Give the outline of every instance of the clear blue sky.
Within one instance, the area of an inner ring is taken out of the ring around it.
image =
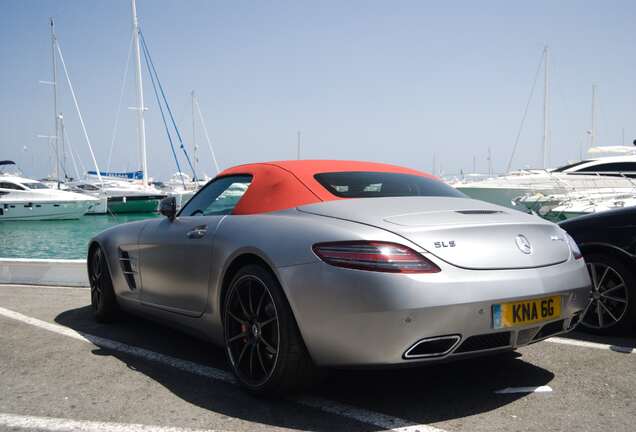
[[[598,143],[606,145],[620,145],[623,127],[627,143],[636,138],[636,1],[448,1],[175,1],[137,0],[142,29],[187,143],[192,139],[189,91],[196,90],[221,167],[252,161],[296,158],[296,130],[302,130],[302,157],[385,161],[430,171],[434,153],[446,173],[470,170],[475,155],[478,170],[485,171],[487,148],[492,147],[494,170],[505,169],[544,44],[550,44],[552,61],[552,165],[578,158],[585,131],[590,128],[592,83],[598,84]],[[15,159],[27,174],[37,177],[50,173],[48,142],[35,136],[52,131],[51,88],[37,82],[50,79],[49,15],[55,17],[58,36],[100,165],[106,166],[130,35],[130,5],[128,0],[95,1],[3,0],[0,24],[0,158]],[[164,178],[176,171],[149,81],[146,81],[149,171],[155,178]],[[132,68],[124,100],[112,164],[113,169],[132,169],[138,166],[134,113],[126,108],[135,104]],[[540,165],[542,129],[542,84],[539,80],[514,166]],[[70,139],[86,165],[90,161],[68,90],[60,77],[60,98]],[[196,139],[201,143],[201,161],[209,175],[215,173],[200,129]]]

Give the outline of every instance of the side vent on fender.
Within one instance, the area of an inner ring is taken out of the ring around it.
[[[129,256],[128,252],[120,249],[120,262],[124,276],[130,289],[133,290],[137,288],[137,284],[135,278],[136,273],[137,275],[136,266],[132,263],[133,259]]]

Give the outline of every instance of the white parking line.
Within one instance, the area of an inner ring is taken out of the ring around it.
[[[167,365],[186,372],[236,385],[235,377],[229,372],[166,355],[138,347],[77,331],[60,325],[47,322],[34,318],[0,307],[0,315],[52,332],[79,340],[91,343],[100,347],[143,358],[147,360]],[[289,399],[296,403],[367,424],[386,430],[398,432],[445,432],[441,429],[426,425],[418,424],[399,418],[359,408],[322,398],[305,396]]]
[[[525,393],[537,393],[552,392],[552,388],[549,386],[538,386],[536,387],[510,387],[503,389],[495,391],[496,394],[504,394]]]
[[[636,349],[631,347],[605,344],[593,342],[583,341],[565,338],[557,337],[546,339],[546,341],[554,343],[582,347],[598,349],[608,350],[627,354],[636,353]]]
[[[44,289],[67,290],[88,291],[89,287],[81,286],[64,286],[42,285],[35,285],[13,284],[8,284],[0,283],[0,288],[21,288]]]
[[[37,430],[60,432],[216,432],[212,430],[192,429],[176,427],[168,427],[133,424],[114,423],[87,421],[45,417],[27,416],[0,413],[0,426],[10,428]]]

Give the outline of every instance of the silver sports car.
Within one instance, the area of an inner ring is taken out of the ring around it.
[[[410,365],[511,350],[572,329],[588,298],[591,283],[578,247],[562,228],[534,216],[473,200],[426,173],[385,164],[339,161],[287,161],[244,165],[228,169],[207,184],[177,213],[174,199],[165,198],[159,211],[167,217],[123,224],[105,231],[92,239],[87,256],[93,308],[98,321],[109,321],[120,308],[175,326],[223,346],[238,381],[250,391],[263,394],[287,392],[307,382],[322,367],[389,366]]]

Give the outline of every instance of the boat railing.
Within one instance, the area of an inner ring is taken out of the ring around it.
[[[530,212],[552,220],[563,220],[565,211],[576,205],[584,203],[585,209],[597,206],[609,200],[622,200],[636,198],[636,182],[634,178],[623,172],[617,174],[628,182],[631,188],[612,186],[607,186],[606,177],[596,172],[589,185],[572,185],[560,176],[556,176],[546,171],[555,186],[561,190],[547,195],[534,193],[527,193],[512,200],[514,206],[524,206]]]

